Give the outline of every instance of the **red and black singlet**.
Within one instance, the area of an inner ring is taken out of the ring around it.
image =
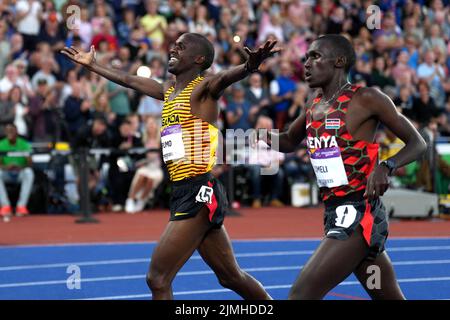
[[[322,99],[321,95],[315,98],[311,107],[306,110],[306,124],[307,146],[322,195],[324,201],[334,197],[341,197],[346,196],[354,192],[365,190],[368,177],[374,168],[378,158],[378,144],[360,140],[354,140],[352,136],[348,131],[345,121],[349,103],[356,91],[361,87],[352,85],[346,87],[326,113],[322,119],[314,121],[312,115],[314,108]]]

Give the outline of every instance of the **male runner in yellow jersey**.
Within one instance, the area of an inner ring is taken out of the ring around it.
[[[219,113],[217,101],[227,87],[256,71],[263,60],[279,50],[274,47],[276,43],[269,41],[254,51],[245,48],[248,58],[246,63],[205,78],[201,74],[212,65],[214,54],[214,47],[202,34],[186,33],[179,37],[170,52],[168,71],[176,76],[176,82],[161,84],[154,80],[127,74],[100,66],[95,61],[95,51],[92,46],[90,52],[82,52],[75,48],[64,48],[61,53],[90,70],[125,87],[132,88],[156,99],[163,100],[161,140],[164,161],[167,165],[173,186],[171,201],[171,218],[152,256],[147,282],[152,292],[153,299],[173,299],[172,281],[179,270],[197,249],[204,260],[214,271],[221,285],[233,290],[245,299],[270,299],[261,284],[251,276],[240,269],[234,256],[229,238],[223,224],[224,210],[227,203],[223,186],[209,173],[214,165],[218,134],[216,123]]]

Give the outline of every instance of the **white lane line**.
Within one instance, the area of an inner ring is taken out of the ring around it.
[[[425,282],[429,282],[446,281],[450,281],[450,277],[426,277],[424,278],[412,278],[398,279],[397,281],[400,283],[406,283]],[[353,285],[360,284],[360,282],[358,281],[347,281],[340,284],[338,285]]]
[[[50,268],[66,267],[70,265],[89,266],[119,264],[144,263],[148,263],[152,260],[149,258],[139,258],[135,259],[122,259],[94,261],[69,262],[63,263],[34,265],[10,266],[0,267],[0,271],[11,271]],[[305,250],[301,251],[285,251],[263,252],[246,253],[234,254],[238,258],[242,258],[263,257],[299,255],[308,255],[313,253],[313,250]],[[193,255],[190,259],[195,260],[202,260],[201,256],[197,255]]]
[[[66,284],[68,280],[55,280],[51,281],[46,281],[26,282],[18,283],[0,284],[0,288],[27,287],[32,286],[36,286],[55,285]],[[84,279],[82,278],[80,282],[85,283],[89,282],[110,281],[126,280],[139,279],[144,279],[146,275],[131,275],[127,276],[122,276],[106,277],[88,278]]]
[[[450,246],[406,246],[404,247],[387,247],[387,252],[393,252],[412,251],[427,251],[446,250],[450,250]]]
[[[0,271],[13,271],[22,270],[50,268],[66,267],[70,265],[85,266],[107,265],[116,264],[148,263],[152,260],[149,258],[139,258],[135,259],[119,259],[111,260],[93,261],[71,262],[50,264],[13,266],[0,267]],[[313,253],[313,250],[305,250],[301,251],[286,251],[264,252],[247,253],[235,254],[236,258],[244,258],[274,256],[304,255],[311,254]],[[195,260],[202,260],[201,256],[197,255],[193,255],[190,259]]]
[[[393,262],[393,265],[403,266],[406,265],[424,265],[443,264],[450,264],[450,259],[444,259],[442,260],[426,260],[400,261]]]
[[[14,283],[0,284],[0,289],[3,288],[26,287],[33,286],[38,286],[55,285],[66,284],[68,280],[53,280],[51,281],[42,281],[28,282]],[[145,275],[139,274],[141,275],[114,276],[108,277],[82,278],[80,280],[81,283],[109,281],[131,280],[138,279],[145,279]],[[279,266],[277,267],[246,268],[242,270],[249,272],[270,272],[277,271],[296,270],[300,270],[303,266]],[[215,273],[211,270],[203,270],[201,271],[193,271],[179,272],[176,276],[191,276],[208,275],[212,275]]]
[[[109,296],[80,299],[81,300],[107,300],[128,299],[151,298],[151,294],[137,294],[133,295]],[[223,289],[200,290],[190,291],[184,291],[174,292],[175,296],[185,295],[208,294],[217,293],[232,292],[231,290],[223,288]],[[398,282],[403,283],[425,282],[442,281],[450,281],[450,277],[436,277],[434,278],[412,278],[398,279]],[[263,286],[267,290],[288,289],[291,288],[292,284],[285,285],[281,285]],[[338,286],[360,285],[359,281],[345,281]]]
[[[53,280],[49,281],[44,281],[26,282],[12,283],[0,284],[0,289],[5,288],[25,287],[36,286],[58,285],[67,283],[67,280]],[[138,275],[112,276],[106,277],[82,278],[80,282],[84,283],[92,282],[113,281],[130,280],[141,279],[145,279],[145,275]],[[243,268],[244,271],[249,272],[262,272],[285,271],[291,271],[293,270],[298,271],[303,268],[303,265],[299,266],[283,266],[265,267]],[[393,262],[393,265],[398,266],[422,265],[445,264],[450,264],[450,259],[445,260],[423,260],[401,261]],[[215,273],[211,270],[202,270],[198,271],[189,271],[179,272],[176,276],[189,276],[212,275]]]
[[[100,297],[80,299],[78,300],[109,300],[126,299],[149,298],[153,296],[150,294],[137,294],[135,295],[110,296],[104,297]],[[174,295],[179,296],[185,295],[206,294],[232,292],[234,292],[228,289],[223,288],[221,289],[199,290],[189,291],[182,291],[174,292]],[[289,284],[290,285],[282,285],[264,286],[265,290],[278,289],[286,289],[291,287],[293,285]]]
[[[47,264],[25,265],[8,266],[0,267],[0,272],[5,271],[12,271],[25,270],[40,269],[53,268],[66,267],[70,265],[88,266],[122,264],[143,263],[149,263],[151,258],[137,258],[135,259],[119,259],[91,261],[79,261]],[[234,254],[238,258],[268,257],[279,256],[311,255],[315,250],[298,250],[296,251],[280,251],[260,252],[240,253]],[[398,252],[421,251],[431,251],[450,250],[450,246],[413,246],[411,247],[395,247],[387,248],[387,252]],[[196,260],[201,259],[200,255],[194,255],[189,259]]]
[[[70,265],[85,266],[107,265],[114,264],[126,264],[150,262],[150,258],[138,258],[136,259],[118,259],[110,260],[90,261],[72,262],[68,262],[48,264],[32,265],[12,266],[0,267],[0,271],[16,271],[21,270],[40,269],[53,268],[66,267]]]

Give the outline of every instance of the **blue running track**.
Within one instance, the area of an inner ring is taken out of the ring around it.
[[[122,243],[120,244],[96,244],[0,247],[0,299],[149,299],[151,296],[145,282],[145,276],[155,243]],[[390,239],[387,245],[388,253],[392,260],[402,289],[408,299],[450,299],[450,238],[428,238],[426,239]],[[286,299],[290,287],[300,270],[318,244],[319,240],[269,240],[247,241],[233,241],[234,249],[240,266],[258,279],[275,299]],[[238,295],[220,286],[212,272],[195,252],[177,276],[173,285],[175,298],[191,300],[241,299]],[[351,276],[328,294],[326,299],[365,299],[369,298],[354,276]],[[78,289],[72,279],[78,266],[81,278]]]

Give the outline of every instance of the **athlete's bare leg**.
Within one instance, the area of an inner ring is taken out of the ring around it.
[[[386,252],[385,251],[377,257],[374,261],[363,261],[359,267],[354,272],[358,279],[372,299],[377,300],[404,300],[405,298],[398,284],[392,264]],[[368,279],[373,275],[373,270],[368,268],[372,266],[378,266],[380,273],[380,287],[371,289],[367,287],[368,281],[373,285],[372,279]]]
[[[311,300],[322,299],[327,293],[341,282],[353,272],[367,255],[369,249],[362,234],[362,228],[359,226],[347,240],[340,240],[325,238],[304,267],[289,293],[289,299],[302,299]]]
[[[235,258],[230,240],[224,226],[219,229],[212,229],[207,235],[201,244],[198,251],[204,260],[211,268],[215,273],[221,285],[234,291],[239,294],[242,298],[252,300],[267,300],[271,298],[264,289],[261,283],[240,268]]]
[[[161,299],[166,300],[173,299],[172,286],[172,282],[176,274],[191,256],[201,243],[210,227],[208,221],[207,210],[205,206],[194,218],[176,221],[170,221],[162,235],[158,244],[153,251],[149,272],[147,275],[147,283],[152,292],[152,297],[154,300]]]

